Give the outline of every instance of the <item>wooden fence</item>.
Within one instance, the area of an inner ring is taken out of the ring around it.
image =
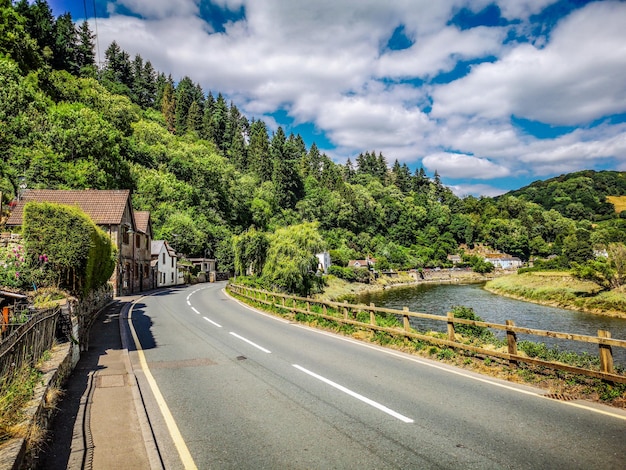
[[[588,376],[619,383],[626,383],[626,376],[615,373],[613,362],[612,347],[626,348],[626,340],[613,339],[608,331],[598,330],[598,336],[593,336],[550,331],[520,327],[511,320],[507,320],[505,325],[501,324],[457,318],[450,312],[445,316],[424,313],[410,312],[406,307],[402,310],[377,307],[373,305],[353,304],[342,302],[323,301],[271,292],[237,285],[231,283],[228,287],[233,293],[255,301],[291,312],[317,316],[335,322],[351,325],[360,328],[386,332],[392,335],[412,338],[442,346],[469,351],[479,354],[507,360],[513,365],[522,362]],[[517,349],[517,334],[524,334],[541,337],[554,338],[578,342],[597,344],[599,348],[600,370],[593,370],[545,360],[519,355]],[[457,341],[455,329],[456,324],[483,327],[506,331],[507,352],[495,351]],[[447,327],[447,339],[438,338],[416,332],[410,325],[410,317],[427,319],[445,323]],[[402,328],[383,326],[379,325],[380,318],[389,315],[393,315],[402,320]],[[357,317],[364,312],[369,314],[369,322],[358,321]],[[314,311],[311,306],[318,306]]]
[[[12,326],[12,331],[8,334],[3,334],[0,344],[0,387],[5,383],[9,382],[14,373],[26,365],[32,365],[42,356],[44,352],[52,347],[55,337],[57,323],[61,315],[60,307],[41,311],[31,314],[25,322],[18,324],[10,324],[4,326]]]

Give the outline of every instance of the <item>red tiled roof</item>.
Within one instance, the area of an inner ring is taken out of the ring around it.
[[[7,226],[18,226],[23,224],[23,210],[26,203],[31,202],[47,202],[68,205],[77,206],[91,218],[96,225],[117,225],[121,223],[126,206],[129,202],[130,190],[25,190],[6,223]]]
[[[145,234],[148,233],[149,224],[150,220],[150,211],[135,211],[134,214],[135,224],[137,231]]]

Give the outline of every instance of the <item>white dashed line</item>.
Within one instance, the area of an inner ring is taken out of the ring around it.
[[[412,423],[415,421],[381,404],[355,392],[326,378],[293,363],[293,367],[294,367],[303,372],[357,399],[406,423]]]
[[[230,332],[230,336],[231,335],[253,346],[266,353],[270,353],[272,352],[243,337],[233,332]]]
[[[205,320],[219,328],[223,328],[222,327],[221,325],[206,317],[203,317]]]

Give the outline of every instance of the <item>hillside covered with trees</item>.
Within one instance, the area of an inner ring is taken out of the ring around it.
[[[246,117],[217,90],[205,90],[190,77],[172,77],[154,69],[148,58],[131,57],[114,42],[106,48],[104,64],[98,69],[94,55],[94,36],[88,23],[74,24],[69,13],[55,18],[46,2],[0,0],[0,184],[5,206],[25,184],[29,188],[74,189],[131,189],[134,208],[151,212],[156,238],[170,240],[178,251],[194,257],[207,254],[218,259],[219,270],[244,272],[251,267],[275,287],[296,291],[311,288],[312,250],[327,248],[335,265],[345,266],[349,259],[377,258],[378,268],[418,268],[448,265],[447,255],[458,252],[460,246],[481,243],[526,260],[557,255],[552,265],[563,267],[593,259],[593,248],[626,241],[626,220],[619,218],[602,197],[626,194],[623,178],[611,172],[583,173],[557,181],[540,182],[498,198],[457,198],[435,175],[428,177],[422,168],[412,172],[407,165],[373,150],[365,150],[342,165],[334,162],[313,144],[307,146],[300,135],[288,134],[280,127],[272,132],[263,120]]]
[[[537,181],[521,189],[509,192],[507,196],[517,197],[540,205],[547,210],[553,209],[565,216],[577,220],[590,220],[597,221],[614,219],[616,208],[606,198],[612,196],[623,196],[626,192],[626,172],[585,170],[560,176],[543,181]]]

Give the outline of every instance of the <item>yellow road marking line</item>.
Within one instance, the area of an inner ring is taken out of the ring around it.
[[[156,401],[162,413],[171,437],[175,445],[185,469],[194,470],[198,469],[188,449],[172,415],[158,386],[148,367],[142,347],[132,323],[132,312],[134,307],[134,303],[130,308],[128,315],[129,326],[137,351],[140,363]]]

